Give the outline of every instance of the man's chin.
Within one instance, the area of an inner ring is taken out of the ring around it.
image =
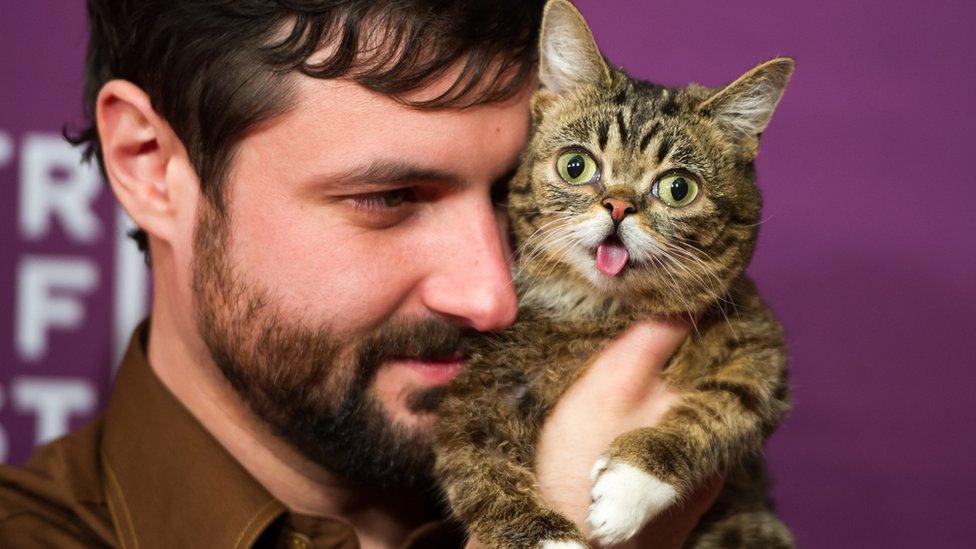
[[[446,393],[446,387],[432,387],[423,389],[417,389],[409,393],[405,399],[395,404],[384,403],[382,407],[386,416],[392,425],[407,437],[428,440],[433,436],[433,430],[439,416],[438,411],[440,404]]]
[[[464,366],[463,361],[433,361],[396,360],[384,362],[377,372],[368,390],[374,401],[382,403],[384,411],[394,423],[404,426],[420,425],[429,426],[435,421],[441,403],[445,396],[449,382],[454,379]]]
[[[349,413],[314,421],[310,430],[292,432],[291,440],[312,459],[343,478],[374,488],[387,489],[418,489],[431,485],[434,459],[433,448],[433,429],[437,416],[435,412],[409,410],[402,403],[394,410],[367,392],[360,394],[361,401],[357,406],[344,408]]]
[[[431,421],[436,419],[441,404],[447,394],[447,390],[446,386],[437,386],[415,391],[407,398],[407,409],[413,414]]]

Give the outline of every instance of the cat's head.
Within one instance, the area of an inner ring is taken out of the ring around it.
[[[761,197],[755,183],[754,161],[760,137],[780,99],[794,65],[791,58],[778,58],[761,64],[724,88],[710,89],[697,85],[669,88],[635,80],[606,63],[581,15],[568,0],[552,0],[546,7],[540,41],[540,89],[532,99],[534,134],[511,188],[509,209],[519,251],[519,276],[532,284],[583,285],[601,295],[625,302],[637,301],[659,312],[700,311],[724,297],[730,283],[743,272],[753,252],[760,219]]]

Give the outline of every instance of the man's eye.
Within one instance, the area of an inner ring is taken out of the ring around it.
[[[492,201],[496,206],[503,207],[507,206],[509,190],[509,178],[506,178],[494,184],[491,188],[491,197]]]
[[[395,208],[412,199],[413,197],[413,190],[409,188],[403,188],[386,191],[364,194],[353,197],[354,203],[359,207],[369,210],[379,210]]]

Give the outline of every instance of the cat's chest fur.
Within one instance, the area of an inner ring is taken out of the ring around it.
[[[573,321],[583,324],[588,324],[595,328],[604,328],[608,322],[612,324],[627,323],[634,319],[633,313],[628,313],[625,303],[616,298],[606,296],[589,288],[582,287],[573,281],[549,280],[543,283],[523,281],[518,282],[520,307],[523,311],[527,310],[532,311],[534,317],[545,318],[555,321]]]
[[[545,286],[523,286],[519,288],[521,304],[518,320],[511,327],[484,340],[473,348],[469,369],[456,381],[473,394],[480,391],[492,392],[504,401],[524,406],[518,400],[529,397],[542,407],[530,415],[543,414],[582,373],[603,348],[636,322],[655,319],[655,315],[593,292],[574,292],[570,286],[551,283]],[[665,366],[664,374],[670,383],[680,386],[693,384],[695,379],[707,373],[729,353],[743,334],[732,327],[733,322],[748,331],[750,327],[762,333],[768,332],[768,311],[757,296],[751,283],[743,276],[733,285],[728,296],[738,304],[734,312],[724,312],[718,307],[707,310],[696,319],[694,329]]]
[[[463,392],[493,394],[499,406],[517,408],[523,420],[529,422],[541,419],[564,391],[584,372],[591,359],[612,340],[639,319],[618,301],[590,292],[574,292],[571,288],[557,284],[541,286],[520,288],[521,307],[518,320],[511,327],[484,340],[473,348],[468,369],[454,385]]]

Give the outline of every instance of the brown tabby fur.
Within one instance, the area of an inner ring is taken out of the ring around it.
[[[753,252],[760,221],[761,196],[755,184],[754,162],[760,136],[793,68],[792,59],[780,58],[764,63],[725,88],[711,89],[695,85],[674,89],[635,80],[604,63],[580,14],[566,0],[553,0],[547,7],[542,38],[569,28],[582,48],[576,58],[579,82],[569,87],[552,75],[554,63],[543,44],[540,69],[543,86],[532,99],[534,133],[510,190],[509,214],[518,249],[516,278],[521,306],[518,322],[475,347],[468,367],[452,386],[442,407],[438,433],[438,472],[452,509],[478,540],[490,547],[538,547],[546,540],[586,542],[580,529],[541,500],[533,473],[534,444],[550,408],[604,346],[636,320],[672,315],[694,319],[695,329],[674,354],[664,372],[668,383],[683,394],[681,401],[655,426],[626,433],[614,441],[606,454],[612,462],[622,460],[673,486],[680,499],[717,471],[727,473],[723,492],[692,535],[690,547],[792,547],[791,535],[770,510],[760,448],[788,409],[786,354],[782,330],[744,272]],[[662,250],[641,259],[631,252],[631,263],[615,278],[596,272],[593,251],[567,236],[575,221],[609,215],[600,203],[607,195],[627,199],[638,207],[631,220]],[[701,193],[691,206],[671,208],[650,194],[651,181],[675,167],[698,175]],[[561,181],[552,165],[569,146],[583,146],[601,164],[600,184],[573,186]],[[758,92],[769,113],[743,133],[741,111]]]

